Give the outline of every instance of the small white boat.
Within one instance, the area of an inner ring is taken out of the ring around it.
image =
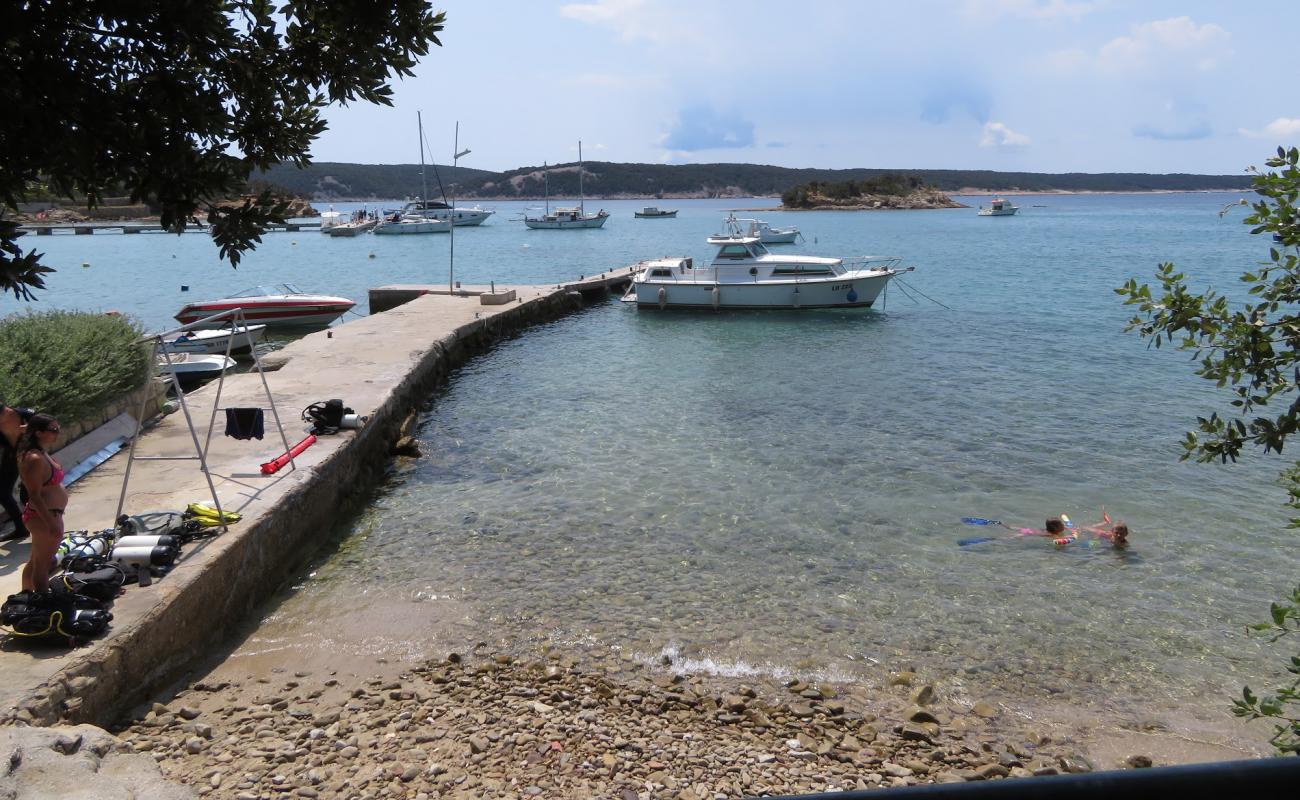
[[[677,210],[660,209],[656,207],[645,207],[639,211],[634,212],[635,218],[673,218],[677,215]]]
[[[1014,215],[1018,212],[1019,207],[1004,199],[999,197],[992,198],[990,206],[986,207],[981,205],[976,215],[983,216],[1010,216]]]
[[[794,243],[797,237],[802,236],[796,227],[780,228],[774,228],[764,221],[753,219],[737,219],[730,217],[727,221],[729,225],[733,224],[738,225],[746,236],[757,238],[764,244],[785,244]]]
[[[425,234],[434,233],[447,233],[451,231],[452,225],[451,221],[408,215],[394,214],[393,216],[380,222],[373,227],[372,234],[379,235]]]
[[[475,226],[480,225],[496,212],[476,206],[472,207],[452,206],[440,201],[417,201],[407,202],[399,213],[404,217],[418,217],[446,221],[450,220],[456,227]]]
[[[302,327],[325,326],[352,308],[356,302],[343,297],[305,293],[292,284],[281,284],[273,287],[257,286],[226,298],[187,304],[173,317],[183,324],[189,324],[208,316],[236,308],[242,308],[246,321],[265,324],[270,327]],[[230,324],[227,319],[213,322],[211,328]]]
[[[708,237],[708,243],[719,248],[711,264],[696,268],[691,258],[679,257],[643,261],[624,299],[641,307],[700,309],[801,309],[870,307],[891,279],[914,268],[902,268],[898,257],[831,258],[772,254],[756,236],[751,236],[729,217],[730,233]]]
[[[576,207],[560,208],[551,211],[549,207],[549,171],[544,163],[544,186],[546,205],[544,213],[540,216],[530,217],[525,213],[524,222],[530,229],[580,229],[601,228],[610,216],[608,212],[603,210],[591,215],[585,213],[585,192],[583,188],[584,163],[582,158],[581,141],[579,141],[579,173],[580,205]]]
[[[167,376],[174,374],[182,389],[186,391],[219,376],[225,371],[237,365],[234,359],[221,355],[208,355],[189,353],[172,353],[167,355],[159,355],[157,361],[159,374]]]
[[[197,330],[187,331],[169,340],[164,341],[163,346],[167,351],[177,353],[214,354],[226,354],[228,346],[230,354],[245,354],[251,352],[251,348],[265,339],[266,324],[258,324],[245,327]]]
[[[327,211],[321,213],[320,218],[320,233],[328,233],[333,228],[344,222],[344,216],[341,212],[335,211],[332,204]]]

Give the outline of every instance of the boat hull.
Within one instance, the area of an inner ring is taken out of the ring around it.
[[[709,309],[785,309],[864,308],[871,307],[894,273],[887,272],[869,276],[847,277],[838,275],[834,280],[818,281],[791,281],[754,283],[676,282],[637,281],[633,285],[637,306],[654,308]]]
[[[764,244],[789,244],[794,243],[798,234],[797,229],[796,231],[782,232],[778,233],[774,232],[765,232],[760,235],[760,241]]]
[[[457,208],[454,213],[446,210],[427,210],[422,212],[417,210],[408,213],[415,216],[421,216],[427,219],[433,219],[446,222],[450,216],[453,225],[457,227],[479,226],[496,212],[479,209],[470,210]]]
[[[228,345],[230,354],[246,354],[251,352],[252,347],[264,340],[266,325],[253,325],[232,334],[228,331],[210,330],[201,332],[188,338],[180,337],[163,343],[163,348],[168,351],[178,353],[211,354],[226,354]]]
[[[179,323],[188,324],[217,313],[235,308],[243,308],[244,319],[250,322],[278,328],[293,327],[325,327],[352,308],[354,303],[341,304],[337,303],[279,303],[251,304],[235,302],[223,303],[187,306],[174,317]],[[217,321],[213,327],[220,327],[223,321]]]
[[[677,214],[677,211],[671,211],[667,212],[655,213],[650,214],[639,212],[634,212],[634,216],[637,218],[675,218]]]
[[[444,220],[425,219],[418,221],[385,222],[376,225],[372,232],[376,235],[398,235],[444,233],[449,233],[452,225]]]

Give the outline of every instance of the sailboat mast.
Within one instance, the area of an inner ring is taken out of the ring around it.
[[[449,296],[454,289],[454,230],[455,226],[454,183],[452,183],[453,191],[447,199],[448,210],[449,234]],[[456,120],[455,127],[453,150],[453,168],[459,157],[458,136],[460,123]]]
[[[584,170],[582,154],[582,144],[580,139],[578,143],[580,172],[579,173],[580,185],[580,216],[585,217],[585,192],[583,188],[583,174]]]
[[[427,179],[425,173],[425,167],[423,155],[423,145],[424,141],[423,137],[421,112],[417,111],[417,120],[420,143],[420,169],[422,181],[421,213],[422,218],[427,210]]]
[[[545,215],[549,216],[549,177],[548,164],[544,160],[544,187],[545,209]]]

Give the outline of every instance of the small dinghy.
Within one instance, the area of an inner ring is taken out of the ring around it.
[[[182,390],[188,391],[219,376],[225,371],[237,365],[234,359],[221,355],[206,355],[191,353],[171,353],[166,355],[160,355],[157,361],[159,373],[165,376],[174,374]]]
[[[187,331],[163,342],[163,349],[175,353],[214,354],[226,354],[228,346],[232,355],[250,354],[253,346],[263,341],[265,337],[266,325],[260,324],[235,328]]]

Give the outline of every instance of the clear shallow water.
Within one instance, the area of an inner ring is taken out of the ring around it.
[[[971,694],[993,691],[1084,705],[1118,716],[1159,708],[1219,719],[1243,682],[1266,685],[1285,655],[1243,635],[1294,580],[1299,564],[1274,476],[1278,461],[1223,467],[1178,463],[1180,433],[1226,399],[1194,376],[1185,355],[1147,348],[1121,329],[1130,315],[1111,290],[1168,259],[1205,282],[1231,291],[1241,270],[1267,257],[1267,244],[1221,208],[1236,195],[1021,197],[1019,218],[979,219],[972,210],[758,215],[804,229],[803,253],[901,255],[918,269],[906,282],[951,308],[889,292],[884,308],[865,312],[657,314],[610,302],[508,340],[468,365],[433,399],[420,428],[425,458],[399,466],[337,553],[314,569],[274,612],[261,644],[433,652],[479,640],[630,651],[651,660],[665,651],[725,670],[814,671],[870,682],[906,663]],[[338,240],[305,233],[273,235],[236,275],[201,256],[212,248],[203,237],[56,237],[39,243],[78,263],[93,250],[92,268],[67,270],[50,282],[60,304],[114,306],[161,325],[180,302],[172,283],[215,294],[260,282],[291,280],[361,298],[365,286],[446,279],[446,237]],[[458,280],[549,283],[664,254],[708,255],[703,240],[734,201],[673,201],[678,220],[632,220],[637,201],[599,203],[616,214],[604,231],[529,232],[503,203],[490,225],[456,234]],[[1035,526],[1057,512],[1093,522],[1103,504],[1134,528],[1132,549],[1055,549],[1040,539],[1003,540],[959,548],[957,540],[990,532],[958,521],[967,514]],[[367,626],[338,626],[336,613],[363,595]],[[427,620],[427,635],[383,620]],[[131,273],[129,293],[106,276]]]

